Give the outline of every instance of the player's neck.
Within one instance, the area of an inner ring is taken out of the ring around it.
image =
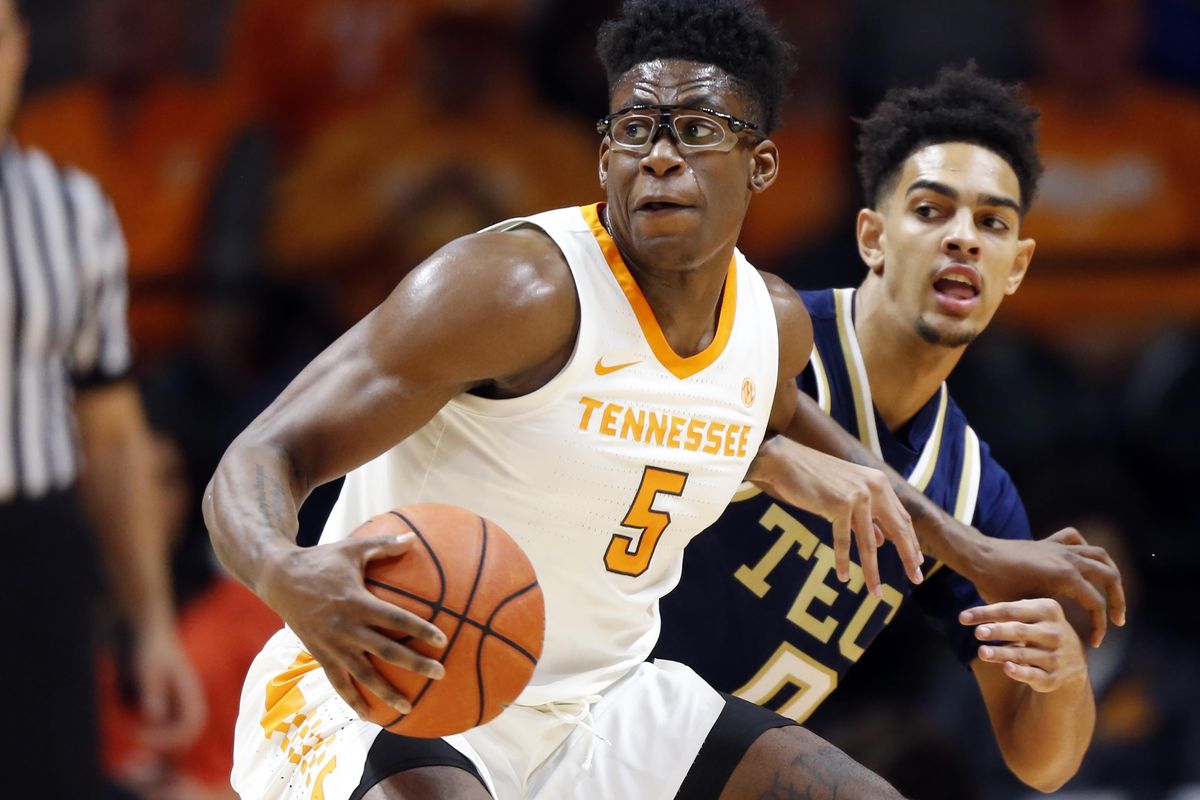
[[[664,337],[675,353],[686,358],[701,352],[713,341],[724,295],[723,291],[733,253],[732,244],[695,265],[674,265],[670,268],[650,267],[618,241],[623,260],[653,312]]]
[[[630,263],[629,268],[653,312],[665,338],[675,353],[686,358],[703,351],[713,340],[724,295],[723,291],[728,270],[728,257],[720,270],[714,267],[679,272],[673,271],[667,272],[639,269]]]
[[[899,317],[883,296],[882,287],[868,280],[856,294],[856,312],[855,327],[869,382],[874,405],[889,430],[895,431],[909,422],[932,397],[957,364],[965,348],[950,348],[930,343],[921,338],[910,321]]]

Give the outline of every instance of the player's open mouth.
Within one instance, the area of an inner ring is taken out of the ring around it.
[[[636,210],[640,212],[656,212],[686,209],[692,207],[685,204],[669,200],[653,199],[641,202],[637,205]]]
[[[955,314],[967,314],[977,305],[981,287],[981,277],[975,269],[959,264],[954,264],[939,271],[934,277],[933,286],[940,306],[945,310]]]

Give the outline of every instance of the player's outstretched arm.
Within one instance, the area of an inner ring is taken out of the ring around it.
[[[840,458],[884,471],[911,518],[924,553],[942,562],[972,582],[987,602],[998,602],[1030,598],[1064,596],[1078,602],[1089,614],[1092,623],[1091,644],[1098,647],[1106,630],[1106,614],[1115,624],[1124,625],[1126,603],[1118,569],[1103,547],[1090,546],[1075,529],[1066,529],[1043,541],[1011,540],[989,537],[952,517],[912,486],[821,410],[817,402],[796,388],[797,412],[784,433],[791,439]]]
[[[385,302],[317,357],[230,446],[204,494],[204,512],[216,553],[224,565],[280,615],[323,666],[333,687],[359,713],[367,710],[350,676],[403,713],[410,703],[370,665],[366,653],[432,677],[441,677],[441,665],[378,633],[376,627],[401,631],[438,646],[443,635],[435,626],[371,595],[362,584],[367,561],[406,552],[412,542],[406,537],[352,538],[310,549],[296,546],[297,508],[313,487],[338,477],[382,453],[420,427],[454,396],[474,388],[497,396],[529,392],[553,375],[569,357],[578,324],[577,300],[569,269],[555,245],[542,233],[531,229],[469,236],[448,245],[408,275]]]
[[[833,527],[836,572],[843,581],[849,580],[850,546],[852,537],[857,546],[868,591],[879,597],[882,591],[876,555],[877,548],[890,539],[896,547],[912,581],[921,582],[921,555],[909,516],[900,503],[885,475],[877,469],[851,463],[777,436],[763,444],[746,477],[773,496],[828,519]],[[764,275],[772,297],[780,334],[780,369],[770,422],[772,432],[787,433],[797,412],[796,377],[808,362],[812,346],[812,326],[807,310],[794,290],[776,276]]]
[[[984,698],[996,737],[1006,763],[1015,775],[1030,786],[1044,792],[1056,791],[1076,773],[1091,739],[1095,721],[1095,707],[1083,645],[1057,601],[1043,598],[1012,602],[996,603],[962,611],[959,622],[975,626],[976,638],[981,642],[977,658],[971,665]]]

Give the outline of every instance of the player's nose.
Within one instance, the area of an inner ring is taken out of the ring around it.
[[[942,242],[942,251],[948,255],[960,255],[978,256],[980,251],[980,243],[973,215],[969,208],[962,208],[952,218]]]
[[[684,159],[671,132],[660,128],[649,151],[641,160],[640,167],[643,172],[659,176],[664,176],[684,168]]]

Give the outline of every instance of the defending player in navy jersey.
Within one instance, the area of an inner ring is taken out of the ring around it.
[[[1029,523],[1016,489],[950,397],[944,382],[969,343],[985,328],[1004,296],[1017,291],[1033,254],[1034,241],[1019,238],[1020,222],[1032,199],[1040,169],[1035,147],[1035,112],[1007,88],[968,70],[944,72],[931,87],[892,93],[862,126],[860,170],[870,208],[860,211],[857,227],[860,254],[870,269],[860,288],[800,293],[813,323],[814,352],[798,383],[832,418],[946,512],[993,538],[1029,540]],[[802,721],[829,695],[910,594],[944,631],[955,653],[975,673],[1006,761],[1017,776],[1036,789],[1054,790],[1074,774],[1090,739],[1095,712],[1082,644],[1056,600],[1044,598],[986,605],[972,584],[939,563],[927,564],[925,584],[913,587],[893,553],[878,551],[881,597],[869,592],[856,554],[846,583],[837,579],[832,525],[747,485],[714,527],[688,548],[681,585],[662,602],[663,630],[655,655],[686,662],[715,686]],[[762,455],[750,474],[760,486],[771,457]],[[1061,541],[1076,541],[1078,533],[1070,529],[1055,535]]]

